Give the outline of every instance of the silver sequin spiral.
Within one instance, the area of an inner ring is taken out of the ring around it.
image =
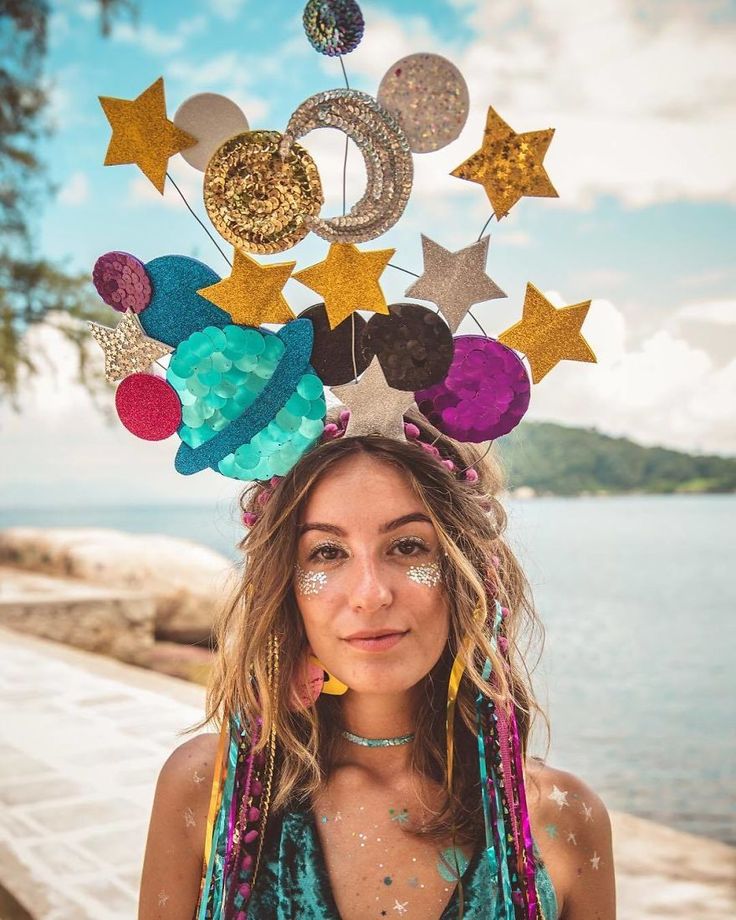
[[[365,162],[367,181],[365,193],[346,215],[329,218],[306,216],[306,221],[311,230],[328,242],[357,243],[372,240],[384,233],[398,221],[406,206],[411,192],[413,176],[413,161],[408,141],[396,118],[367,93],[345,89],[335,89],[317,94],[304,101],[291,116],[281,144],[281,152],[285,155],[294,141],[316,128],[333,127],[344,132],[360,150]]]

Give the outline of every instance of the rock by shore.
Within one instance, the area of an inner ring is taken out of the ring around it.
[[[226,600],[234,584],[233,565],[229,560],[210,549],[188,540],[159,535],[133,534],[107,529],[66,529],[17,527],[0,531],[0,565],[38,574],[67,579],[121,593],[121,597],[148,597],[153,605],[153,630],[154,638],[183,643],[208,643],[215,611]]]

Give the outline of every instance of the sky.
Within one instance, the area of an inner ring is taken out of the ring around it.
[[[416,155],[412,199],[399,224],[370,246],[397,248],[394,263],[421,273],[421,232],[454,250],[474,242],[491,211],[482,187],[450,177],[449,172],[479,147],[489,104],[518,132],[556,128],[545,165],[560,198],[523,198],[506,219],[491,222],[488,273],[509,296],[473,309],[487,333],[493,337],[520,318],[526,282],[533,282],[558,306],[593,299],[583,331],[598,357],[598,365],[564,362],[534,388],[529,416],[694,452],[736,455],[736,219],[736,2],[719,0],[384,0],[362,4],[367,30],[360,47],[344,59],[351,86],[374,94],[382,76],[402,55],[423,51],[439,52],[460,66],[470,89],[471,113],[459,139],[436,153]],[[97,257],[108,250],[126,250],[145,260],[172,253],[195,256],[223,275],[228,266],[169,186],[163,198],[134,166],[102,167],[110,132],[96,96],[134,97],[163,75],[169,116],[194,92],[220,92],[239,104],[252,127],[282,131],[292,111],[310,94],[343,84],[338,62],[315,53],[302,33],[300,0],[156,0],[140,0],[137,19],[119,18],[109,38],[101,37],[96,3],[87,0],[54,0],[47,71],[53,132],[42,148],[57,190],[55,198],[36,216],[39,250],[70,268],[90,272]],[[0,406],[5,471],[0,479],[0,500],[9,503],[139,500],[191,501],[234,493],[236,485],[208,472],[184,479],[172,471],[177,439],[155,444],[138,441],[100,413],[75,381],[74,357],[53,328],[32,330],[34,346],[46,356],[42,376],[24,386],[19,414]],[[322,129],[302,140],[316,158],[327,197],[323,214],[336,213],[341,199],[342,135]],[[176,156],[169,168],[192,206],[203,218],[202,175]],[[323,259],[328,245],[313,235],[287,254],[301,268]],[[360,154],[352,148],[347,169],[348,201],[361,197],[364,178]],[[388,268],[382,279],[389,302],[401,300],[410,277]],[[308,290],[291,280],[284,291],[295,312],[314,302]],[[477,332],[471,319],[458,332]]]

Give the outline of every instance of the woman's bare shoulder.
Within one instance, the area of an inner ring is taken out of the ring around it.
[[[604,920],[615,917],[614,873],[610,816],[602,799],[587,783],[571,772],[555,768],[534,757],[527,760],[527,780],[526,787],[533,834],[553,882],[565,920],[575,920],[579,917],[598,915]]]
[[[178,746],[167,759],[159,774],[151,815],[142,874],[139,907],[139,920],[151,920],[160,917],[162,904],[168,908],[167,916],[192,916],[196,905],[205,845],[207,818],[218,747],[218,734],[206,733],[194,737]]]
[[[175,789],[181,787],[190,789],[192,783],[196,786],[211,785],[214,774],[219,735],[213,732],[208,732],[193,737],[175,748],[162,767],[160,778]]]

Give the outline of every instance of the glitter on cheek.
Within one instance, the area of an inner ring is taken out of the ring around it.
[[[408,578],[418,584],[433,588],[438,586],[441,581],[441,573],[439,564],[435,562],[422,565],[409,567],[406,573]]]
[[[323,571],[318,571],[310,572],[297,565],[296,568],[296,589],[298,594],[305,596],[313,596],[318,594],[325,586],[327,582],[327,573]]]

